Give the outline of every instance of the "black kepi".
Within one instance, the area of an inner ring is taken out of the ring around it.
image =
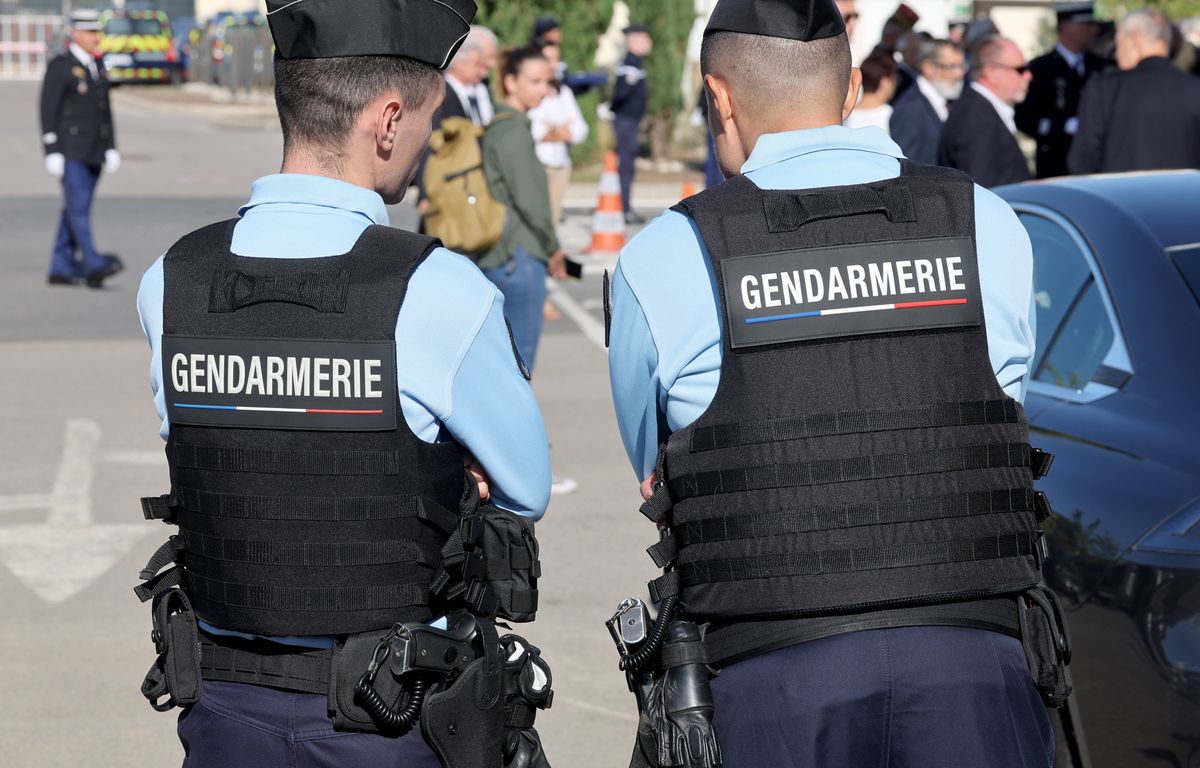
[[[705,32],[723,31],[782,38],[805,42],[837,36],[845,32],[845,24],[842,16],[833,0],[719,0],[706,27]]]
[[[402,56],[444,69],[465,39],[476,12],[474,0],[267,0],[269,23],[278,54],[281,58],[326,58],[352,56]]]

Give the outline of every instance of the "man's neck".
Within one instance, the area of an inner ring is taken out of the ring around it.
[[[291,174],[309,175],[333,179],[374,191],[374,180],[370,173],[344,162],[336,168],[327,160],[323,161],[317,153],[293,150],[285,155],[280,173]]]

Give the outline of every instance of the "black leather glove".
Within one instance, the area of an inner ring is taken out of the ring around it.
[[[719,768],[722,764],[721,752],[713,725],[714,708],[709,681],[709,671],[702,659],[701,631],[693,622],[671,621],[662,650],[664,670],[652,685],[646,700],[646,714],[657,736],[657,765],[661,768]]]

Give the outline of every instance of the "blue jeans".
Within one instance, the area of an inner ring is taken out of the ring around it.
[[[94,245],[91,228],[91,208],[101,171],[100,166],[90,166],[80,162],[67,160],[62,180],[64,203],[51,261],[50,274],[63,277],[84,276],[100,269],[105,265]],[[77,250],[82,260],[77,262],[75,256]]]
[[[252,685],[205,681],[200,702],[184,710],[179,718],[178,734],[185,751],[184,768],[273,768],[278,765],[296,768],[347,768],[351,766],[369,766],[381,768],[440,768],[440,761],[424,741],[418,728],[397,739],[375,734],[334,731],[327,710],[326,696],[288,692]]]
[[[1047,712],[1033,684],[1021,644],[1013,637],[979,629],[931,626],[862,631],[819,639],[766,654],[726,667],[712,683],[717,731],[727,768],[965,768],[1051,768],[1054,757],[1054,736]]]
[[[535,365],[538,345],[544,322],[543,308],[547,293],[545,281],[547,276],[546,265],[531,255],[522,247],[518,246],[509,261],[501,266],[484,270],[484,275],[499,288],[504,297],[504,314],[509,323],[515,344],[528,370],[532,373]]]

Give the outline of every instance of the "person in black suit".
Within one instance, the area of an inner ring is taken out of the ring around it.
[[[1121,71],[1101,75],[1088,84],[1081,98],[1078,132],[1068,154],[1068,165],[1072,173],[1094,173],[1179,168],[1200,168],[1200,79],[1176,69],[1168,58],[1170,24],[1160,11],[1148,8],[1128,14],[1117,33],[1117,60]]]
[[[73,13],[69,48],[48,63],[40,94],[40,113],[45,166],[49,173],[63,182],[64,205],[52,256],[48,280],[51,285],[73,285],[84,281],[89,287],[100,288],[104,280],[120,271],[124,267],[116,256],[100,254],[95,248],[91,227],[91,206],[102,168],[115,173],[121,162],[117,152],[106,79],[95,58],[100,30],[97,12],[80,10]]]
[[[948,103],[959,96],[963,87],[964,63],[963,53],[948,40],[931,40],[920,43],[915,60],[920,73],[913,86],[893,103],[893,111],[890,121],[890,134],[909,160],[922,164],[935,164],[937,160],[938,143],[948,112]]]
[[[938,164],[963,170],[980,186],[991,187],[1024,181],[1031,177],[1027,161],[1015,138],[1014,106],[1025,98],[1030,78],[1029,68],[1021,51],[1011,40],[996,36],[980,43],[971,61],[970,84],[953,106],[943,129],[939,147]]]
[[[1026,99],[1016,107],[1015,120],[1018,129],[1037,140],[1036,177],[1043,178],[1067,175],[1067,154],[1078,125],[1077,115],[1080,96],[1088,78],[1104,69],[1108,63],[1088,50],[1099,31],[1091,2],[1060,3],[1056,8],[1058,42],[1053,50],[1032,60],[1029,65],[1032,77]]]

